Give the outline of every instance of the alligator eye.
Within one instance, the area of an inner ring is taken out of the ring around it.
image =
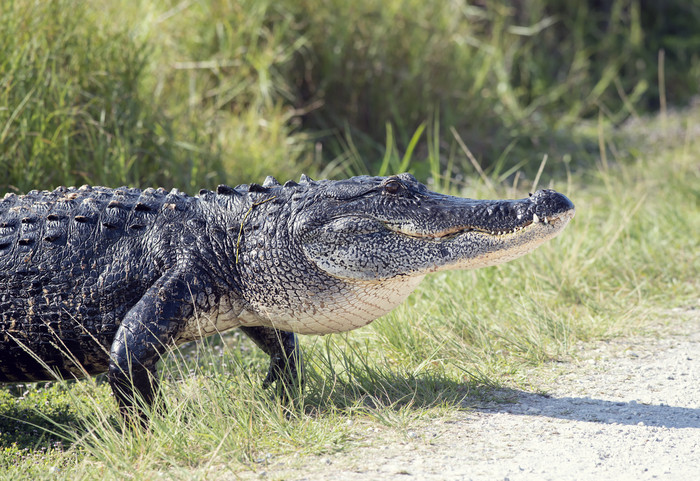
[[[401,189],[402,185],[400,181],[396,180],[388,180],[384,186],[385,191],[388,193],[392,194],[396,194]]]

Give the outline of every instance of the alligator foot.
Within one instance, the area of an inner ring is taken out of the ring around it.
[[[263,388],[267,388],[275,382],[279,396],[285,400],[293,399],[297,393],[301,392],[304,383],[303,368],[303,362],[296,335],[291,332],[277,330],[273,328],[259,326],[253,327],[245,326],[240,329],[248,336],[265,352],[270,356],[270,364],[268,372],[263,382]]]
[[[153,373],[143,369],[136,369],[128,373],[122,370],[114,363],[108,377],[118,404],[120,412],[128,427],[147,429],[149,425],[149,418],[148,413],[153,406],[157,408],[163,404],[156,401],[158,386]]]
[[[143,426],[148,423],[148,413],[153,406],[158,394],[158,385],[156,371],[156,365],[165,351],[177,328],[191,311],[192,287],[179,272],[173,271],[165,274],[149,289],[124,317],[114,338],[110,350],[108,377],[122,414],[129,420],[138,419]],[[156,405],[155,409],[162,409]]]

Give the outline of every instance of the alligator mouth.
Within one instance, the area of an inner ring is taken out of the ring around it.
[[[526,221],[519,225],[505,230],[493,230],[482,226],[460,225],[447,228],[443,230],[431,232],[420,232],[410,229],[405,225],[384,222],[385,226],[392,231],[413,238],[427,240],[436,240],[440,241],[452,239],[466,233],[473,232],[493,236],[506,236],[518,233],[533,226],[549,226],[554,227],[562,221],[567,222],[573,217],[573,211],[567,211],[547,216],[539,216],[535,213],[530,221]]]

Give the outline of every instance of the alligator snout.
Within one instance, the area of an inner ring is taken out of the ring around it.
[[[574,205],[565,195],[550,189],[537,190],[528,199],[536,205],[535,213],[539,215],[554,215],[576,209]]]

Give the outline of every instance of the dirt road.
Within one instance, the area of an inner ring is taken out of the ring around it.
[[[583,346],[577,362],[559,364],[536,374],[535,386],[548,394],[543,395],[522,391],[502,391],[502,401],[479,406],[470,411],[458,413],[448,420],[431,421],[400,437],[383,437],[380,432],[376,443],[331,456],[312,458],[299,463],[273,463],[255,474],[262,479],[331,479],[335,481],[409,479],[422,480],[595,480],[700,479],[700,311],[695,310],[671,331],[654,338],[622,339]]]

